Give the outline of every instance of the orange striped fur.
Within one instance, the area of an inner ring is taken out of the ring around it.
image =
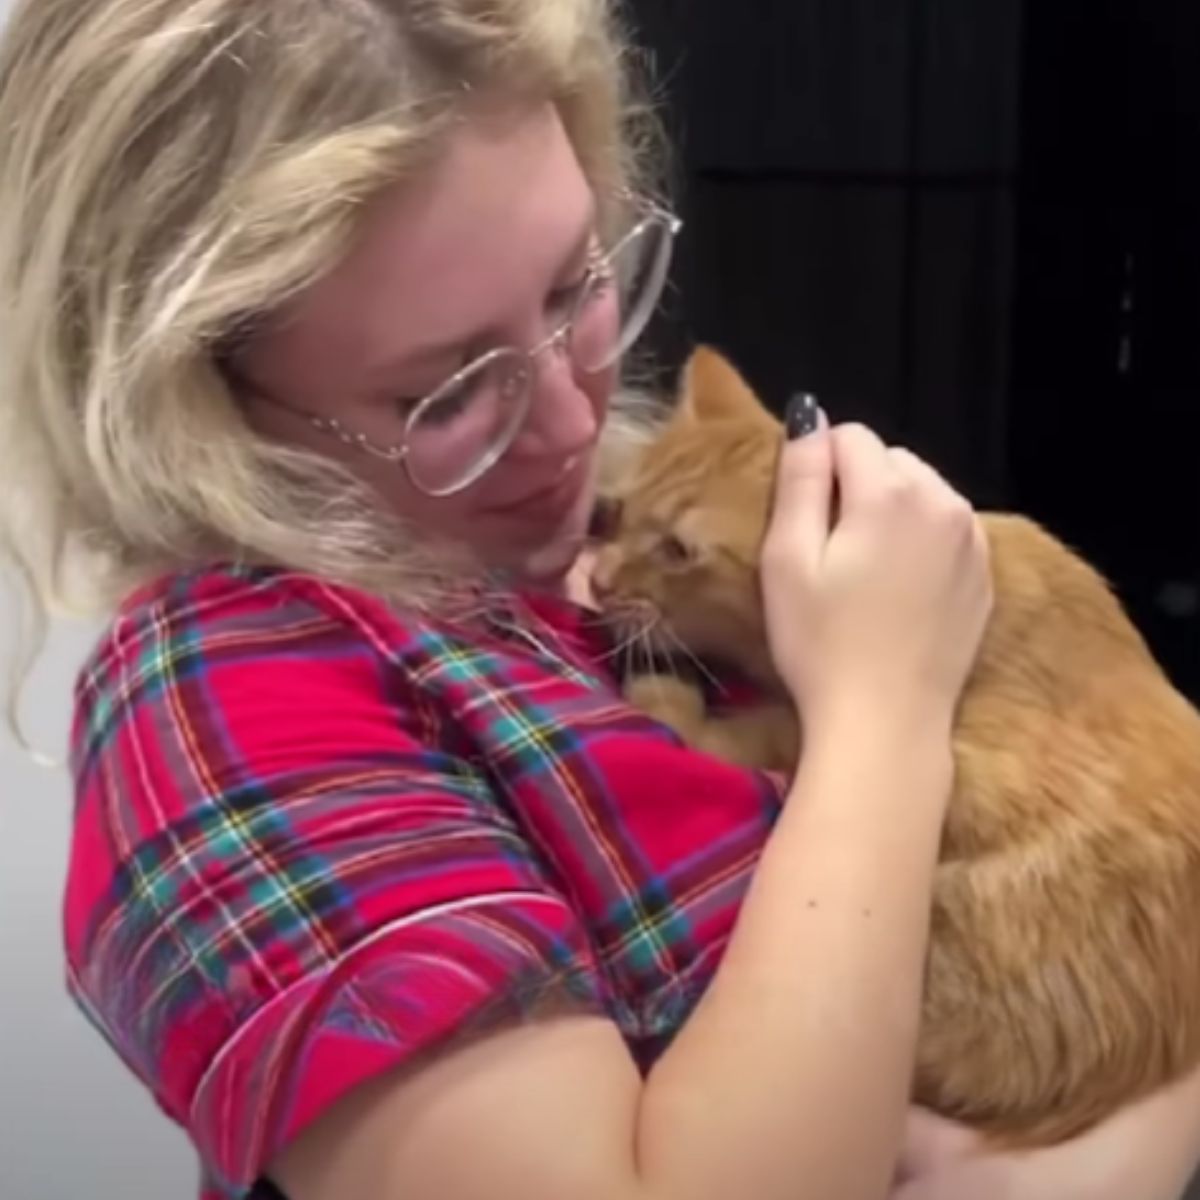
[[[1017,515],[984,514],[996,586],[996,606],[958,715],[954,744],[957,771],[936,885],[923,1021],[914,1086],[916,1100],[981,1128],[1003,1145],[1043,1144],[1070,1136],[1200,1061],[1200,715],[1170,684],[1105,582],[1090,566],[1034,523]],[[628,695],[700,747],[751,765],[792,769],[800,735],[773,671],[764,635],[756,570],[781,430],[734,368],[716,352],[702,347],[689,363],[676,413],[622,488],[620,522],[596,560],[596,584],[615,620],[630,608],[661,613],[669,635],[658,640],[746,670],[776,699],[737,715],[706,714],[695,688],[647,676],[632,682]]]

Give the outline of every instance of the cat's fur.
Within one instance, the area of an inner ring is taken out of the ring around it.
[[[1048,1143],[1074,1133],[1200,1061],[1200,716],[1166,679],[1101,576],[1028,519],[985,513],[995,584],[995,608],[958,714],[954,740],[956,779],[936,882],[922,1028],[914,1087],[915,1099],[1014,1145]],[[621,492],[620,518],[597,559],[595,579],[602,604],[617,622],[660,613],[670,635],[699,657],[738,665],[779,701],[730,716],[706,714],[699,690],[673,679],[645,676],[629,684],[628,697],[702,748],[750,765],[792,769],[799,735],[766,651],[756,561],[767,518],[781,428],[725,358],[702,347],[689,363],[678,408]]]

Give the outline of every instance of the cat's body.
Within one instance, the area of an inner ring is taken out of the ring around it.
[[[954,739],[956,774],[936,882],[924,1008],[914,1098],[1015,1145],[1059,1141],[1200,1062],[1200,714],[1172,687],[1101,577],[1051,536],[1020,516],[984,515],[993,566],[996,605],[958,713]],[[725,717],[706,714],[696,688],[645,676],[632,682],[627,695],[700,748],[752,765],[791,770],[799,753],[797,723],[772,671],[763,631],[756,569],[781,431],[727,364],[708,350],[693,359],[685,400],[625,492],[620,528],[596,565],[602,593],[614,613],[632,598],[661,612],[676,638],[701,657],[732,660],[779,700]]]

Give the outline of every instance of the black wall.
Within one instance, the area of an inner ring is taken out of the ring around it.
[[[999,0],[726,0],[636,0],[631,12],[650,53],[677,151],[677,201],[686,223],[659,345],[671,366],[693,340],[709,340],[728,351],[776,408],[798,387],[818,392],[834,419],[862,418],[930,458],[980,505],[1018,507],[1045,521],[1109,573],[1170,672],[1200,695],[1200,620],[1194,611],[1200,559],[1195,406],[1200,399],[1200,83],[1200,7],[1180,0],[1095,0],[1087,6]]]

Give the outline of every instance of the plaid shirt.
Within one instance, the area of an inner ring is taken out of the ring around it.
[[[682,1023],[710,976],[779,803],[778,782],[686,750],[671,733],[623,705],[604,660],[604,645],[581,611],[545,597],[510,597],[469,625],[406,618],[369,596],[284,572],[218,569],[164,581],[131,599],[79,675],[72,748],[77,805],[64,910],[69,988],[84,1012],[197,1146],[211,1200],[242,1196],[277,1150],[347,1090],[469,1025],[518,1014],[556,990],[612,1018],[644,1064]]]

